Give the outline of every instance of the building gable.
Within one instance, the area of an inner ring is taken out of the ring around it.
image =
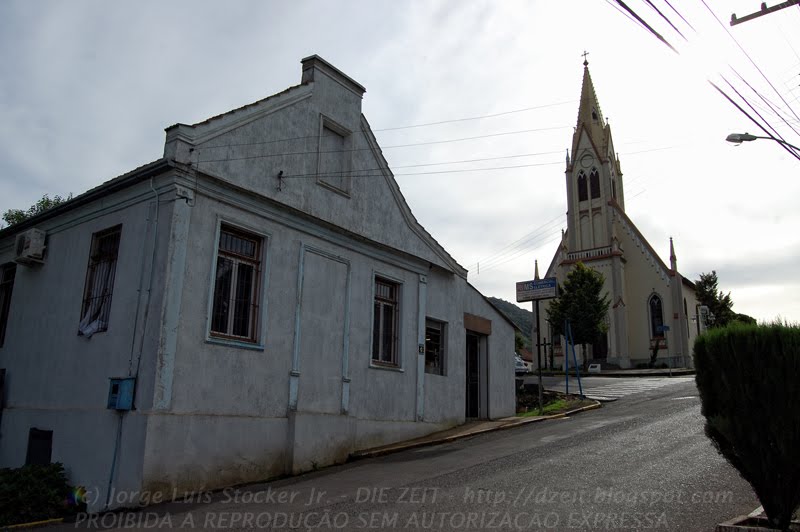
[[[431,236],[413,216],[385,159],[366,119],[361,113],[362,87],[320,58],[313,56],[303,60],[303,76],[301,84],[269,98],[191,126],[179,124],[168,129],[165,155],[201,172],[229,182],[360,236],[420,258],[465,278],[467,272]]]

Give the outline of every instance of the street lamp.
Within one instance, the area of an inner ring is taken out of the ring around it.
[[[792,149],[800,151],[800,148],[797,147],[783,140],[776,138],[768,136],[757,136],[746,133],[732,133],[726,137],[726,141],[737,144],[747,141],[752,141],[758,139],[769,139],[775,141]]]

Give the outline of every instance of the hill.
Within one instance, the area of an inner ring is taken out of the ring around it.
[[[498,298],[488,297],[488,299],[512,321],[520,328],[528,346],[531,344],[530,340],[533,316],[531,311],[525,310],[510,302]]]

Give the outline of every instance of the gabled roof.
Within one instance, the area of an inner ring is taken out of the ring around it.
[[[635,235],[652,257],[658,267],[662,270],[665,275],[669,275],[671,271],[670,267],[666,265],[645,237],[622,209],[616,201],[612,199],[608,203],[614,213],[617,214],[627,228]]]
[[[413,214],[405,199],[383,154],[366,117],[361,114],[362,129],[373,154],[378,161],[393,196],[402,214],[412,231],[423,240],[438,257],[451,267],[452,271],[461,277],[467,278],[467,270],[456,261],[446,250],[419,222]]]

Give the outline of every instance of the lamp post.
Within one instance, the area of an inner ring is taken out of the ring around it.
[[[783,145],[796,150],[800,151],[800,148],[797,147],[783,140],[769,136],[757,136],[746,133],[733,133],[727,136],[726,141],[737,144],[748,141],[752,141],[758,139],[767,139],[775,141]]]

